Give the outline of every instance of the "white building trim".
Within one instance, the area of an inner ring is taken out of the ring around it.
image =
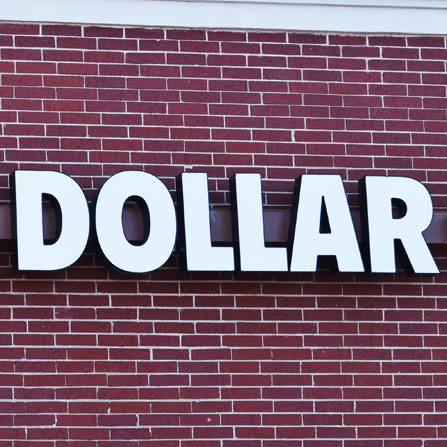
[[[218,29],[246,29],[293,30],[319,32],[430,34],[447,34],[447,0],[244,0],[88,0],[2,0],[0,21],[78,23],[199,28]]]

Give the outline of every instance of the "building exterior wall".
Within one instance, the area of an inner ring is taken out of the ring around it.
[[[177,252],[162,269],[141,276],[117,273],[104,262],[92,240],[82,258],[67,270],[45,273],[18,273],[14,268],[14,247],[11,241],[1,241],[0,317],[0,447],[404,447],[442,447],[447,441],[447,341],[446,246],[431,246],[441,273],[436,276],[409,276],[400,270],[395,275],[333,274],[323,262],[317,274],[273,273],[189,273],[182,270]],[[185,171],[208,172],[212,207],[229,206],[229,178],[236,172],[256,172],[262,175],[265,207],[290,208],[295,179],[305,172],[341,174],[351,206],[358,206],[358,180],[367,175],[402,175],[421,180],[431,193],[436,210],[445,209],[447,193],[445,178],[447,136],[446,43],[445,36],[304,34],[297,32],[225,31],[67,25],[1,23],[0,28],[1,157],[0,198],[9,203],[11,173],[16,169],[52,169],[73,176],[92,202],[105,179],[122,170],[143,170],[158,176],[175,196],[177,175]]]

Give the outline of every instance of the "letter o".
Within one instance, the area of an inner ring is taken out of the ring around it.
[[[114,175],[105,182],[98,195],[95,213],[96,229],[99,245],[104,255],[115,267],[126,272],[139,273],[150,272],[162,266],[170,256],[174,247],[176,238],[176,217],[174,205],[168,189],[158,178],[148,173],[137,171],[124,171]],[[150,230],[147,240],[141,245],[136,246],[129,243],[123,231],[122,213],[124,204],[128,198],[133,196],[137,196],[144,200],[149,211],[150,219]]]

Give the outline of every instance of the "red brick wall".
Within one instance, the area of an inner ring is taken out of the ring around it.
[[[14,272],[12,243],[2,242],[0,260],[0,447],[442,447],[447,445],[447,340],[446,247],[432,248],[442,273],[435,277],[396,275],[335,275],[323,268],[316,274],[189,274],[178,269],[175,255],[166,267],[147,275],[123,275],[108,268],[92,246],[75,266],[61,272],[25,274]],[[91,199],[108,176],[123,169],[145,170],[159,176],[174,193],[176,176],[187,169],[209,173],[212,204],[228,204],[229,177],[235,172],[261,172],[267,206],[290,206],[294,179],[304,172],[341,173],[352,205],[357,204],[357,180],[368,174],[412,176],[426,184],[438,209],[446,206],[447,126],[446,64],[447,52],[445,37],[351,36],[67,26],[0,24],[1,118],[1,150],[0,199],[9,201],[9,174],[18,168],[59,170],[76,178]]]

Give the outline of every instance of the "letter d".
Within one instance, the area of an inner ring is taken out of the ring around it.
[[[14,172],[15,184],[16,222],[18,264],[18,270],[35,270],[48,271],[66,268],[75,262],[81,255],[85,248],[89,233],[89,212],[85,197],[80,187],[73,179],[62,173],[50,171],[19,171]],[[59,237],[53,244],[48,245],[44,244],[42,198],[43,194],[51,195],[56,199],[60,207],[61,215],[61,229]]]

